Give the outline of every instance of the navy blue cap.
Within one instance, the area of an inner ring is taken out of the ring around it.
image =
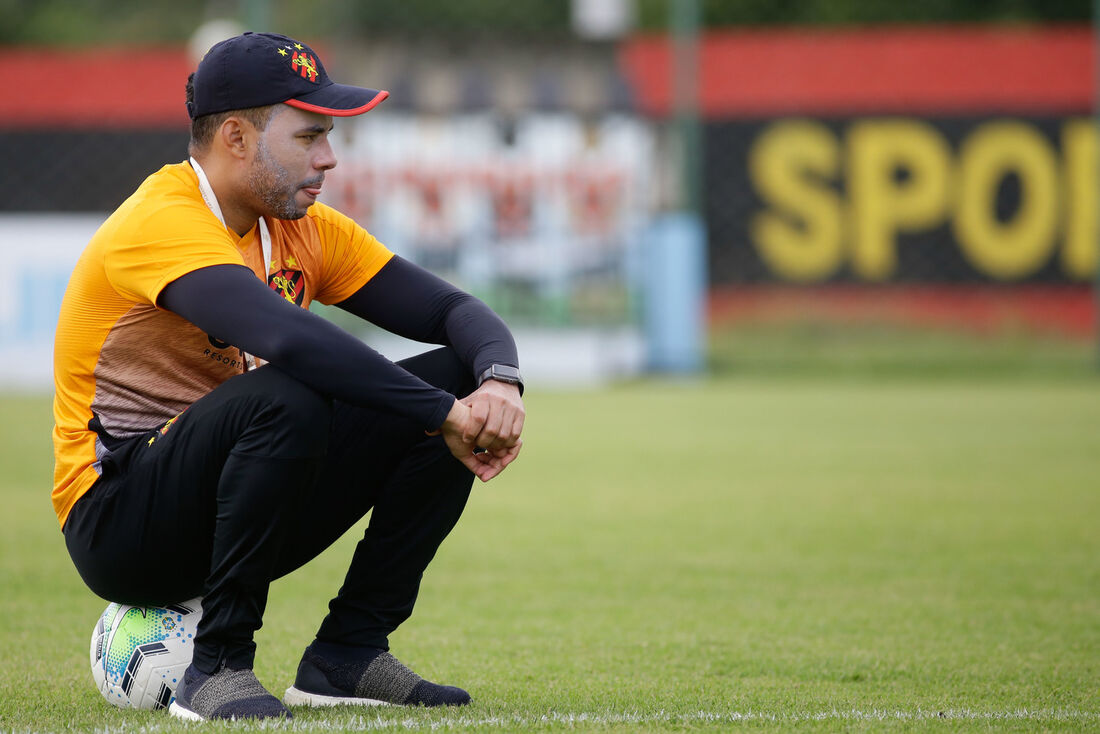
[[[335,116],[352,116],[367,112],[387,97],[389,92],[334,83],[328,76],[318,55],[307,45],[279,34],[247,32],[214,45],[201,60],[193,77],[194,101],[187,104],[191,119],[214,113],[284,103],[306,111]]]

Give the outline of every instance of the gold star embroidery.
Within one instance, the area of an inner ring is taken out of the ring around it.
[[[270,264],[270,269],[274,269],[278,268],[278,260],[274,259],[273,259]]]
[[[297,269],[298,265],[294,257],[292,256],[286,259],[286,266],[290,268]]]
[[[286,49],[280,48],[279,50],[278,48],[278,53],[282,56],[287,56],[287,52]]]
[[[303,50],[303,48],[302,44],[298,43],[295,43],[294,46],[297,50]]]

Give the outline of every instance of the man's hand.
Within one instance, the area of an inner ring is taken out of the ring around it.
[[[491,452],[515,446],[520,440],[525,418],[525,409],[517,386],[489,378],[476,391],[462,399],[462,403],[470,407],[474,421],[482,427],[475,439],[477,446]]]
[[[522,446],[522,441],[517,438],[512,445],[496,449],[484,449],[478,446],[477,439],[484,429],[485,421],[475,417],[472,409],[462,401],[456,399],[443,425],[430,435],[442,435],[446,444],[454,456],[483,482],[487,482],[498,475],[517,457]]]

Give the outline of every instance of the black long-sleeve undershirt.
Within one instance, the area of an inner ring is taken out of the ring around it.
[[[419,379],[330,322],[277,296],[245,266],[221,265],[201,268],[178,278],[163,289],[158,300],[159,305],[183,317],[207,333],[266,360],[319,392],[348,402],[405,415],[420,421],[428,430],[441,426],[455,398]],[[409,262],[395,256],[365,285],[338,306],[399,335],[420,341],[451,346],[475,376],[493,363],[519,366],[515,344],[505,324],[484,303]]]
[[[395,256],[365,285],[337,306],[393,333],[418,341],[451,346],[474,375],[479,375],[493,364],[503,364],[519,368],[518,354],[512,335],[502,320],[480,300],[407,260]]]

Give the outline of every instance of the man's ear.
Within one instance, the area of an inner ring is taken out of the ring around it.
[[[224,149],[236,158],[244,159],[247,155],[250,141],[249,136],[253,129],[237,116],[230,116],[223,122],[218,131],[219,141]]]

